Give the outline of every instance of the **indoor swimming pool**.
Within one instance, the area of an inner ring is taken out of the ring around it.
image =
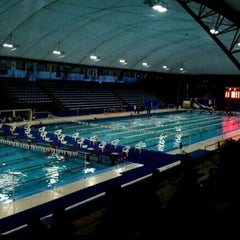
[[[64,185],[69,183],[94,174],[98,174],[102,171],[110,170],[111,168],[108,164],[93,162],[95,161],[89,162],[86,158],[74,156],[70,157],[67,157],[60,153],[56,152],[49,153],[41,150],[28,149],[23,146],[20,147],[8,145],[1,143],[0,148],[0,204],[10,201],[18,199],[43,191],[56,188],[58,186]]]
[[[213,137],[224,137],[224,134],[228,133],[237,129],[240,127],[240,119],[236,116],[232,116],[220,115],[214,112],[210,113],[207,111],[185,111],[183,112],[164,113],[150,115],[137,115],[126,117],[122,117],[102,119],[96,119],[87,121],[77,121],[65,122],[47,125],[47,131],[52,132],[61,129],[63,133],[70,136],[76,133],[81,137],[88,139],[95,135],[98,137],[98,141],[105,141],[109,143],[115,139],[119,139],[119,145],[129,145],[134,148],[140,141],[144,148],[151,151],[169,152],[170,151],[179,148],[180,143],[184,146],[188,146],[192,144],[200,142]]]
[[[97,142],[94,147],[98,150],[98,144],[104,141],[111,144],[113,140],[118,139],[118,151],[121,151],[123,147],[127,145],[131,147],[131,154],[133,160],[140,159],[137,163],[145,164],[151,165],[160,160],[162,165],[166,163],[159,158],[167,159],[167,153],[175,149],[179,149],[180,144],[187,146],[215,137],[224,138],[225,134],[233,131],[239,129],[240,124],[239,117],[233,116],[220,115],[216,113],[193,111],[178,111],[180,112],[161,113],[149,115],[135,115],[111,118],[96,118],[89,120],[76,120],[51,123],[43,123],[47,133],[54,133],[59,130],[66,136],[73,137],[74,135],[80,138],[89,139],[93,136],[98,136]],[[48,152],[40,147],[37,143],[28,149],[29,143],[25,143],[21,146],[17,145],[15,140],[6,140],[2,139],[0,146],[0,204],[34,194],[38,192],[44,191],[79,180],[79,179],[95,175],[102,172],[106,172],[119,166],[112,166],[103,162],[93,161],[89,162],[83,155],[79,156],[77,151],[71,156],[67,156],[61,152],[60,147],[55,151]],[[136,150],[136,146],[141,141],[144,154]],[[38,132],[39,125],[30,126]],[[166,154],[162,156],[151,154],[156,152]],[[132,162],[131,157],[124,164]],[[5,144],[4,141],[9,141],[10,144]]]

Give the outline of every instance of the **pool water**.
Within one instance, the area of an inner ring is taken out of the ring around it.
[[[145,142],[146,150],[166,152],[179,148],[180,143],[185,146],[200,142],[211,138],[224,135],[224,134],[238,129],[240,125],[240,119],[236,116],[225,116],[207,112],[196,112],[187,111],[179,113],[163,114],[159,114],[148,116],[136,115],[128,117],[123,117],[107,119],[97,119],[88,121],[68,122],[47,125],[47,131],[52,132],[60,128],[64,134],[71,135],[75,133],[79,133],[79,137],[83,137],[88,139],[92,136],[97,135],[100,141],[110,142],[116,138],[120,140],[118,145],[129,145],[133,147],[140,141]]]
[[[45,153],[47,152],[29,150],[7,145],[0,144],[0,185],[0,204],[9,200],[14,200],[43,191],[65,184],[75,181],[87,176],[91,176],[91,174],[95,174],[110,168],[109,165],[102,163],[97,163],[93,161],[90,163],[83,158],[75,157],[67,158],[57,153]]]
[[[172,113],[145,115],[136,115],[125,117],[110,118],[79,121],[74,121],[46,124],[46,130],[53,133],[60,128],[63,134],[70,136],[79,132],[79,138],[83,137],[89,140],[91,136],[97,135],[100,141],[110,142],[115,139],[119,139],[119,145],[129,145],[133,148],[140,141],[144,142],[146,149],[151,151],[166,152],[179,148],[180,144],[187,146],[213,137],[220,136],[224,134],[238,129],[240,125],[240,119],[236,116],[225,116],[207,112],[196,112],[186,111]],[[113,167],[108,164],[94,162],[88,163],[84,157],[72,156],[67,158],[60,154],[54,152],[50,153],[38,150],[20,148],[20,147],[0,143],[0,204],[50,189],[76,181],[87,176],[91,176],[104,171],[108,171]]]

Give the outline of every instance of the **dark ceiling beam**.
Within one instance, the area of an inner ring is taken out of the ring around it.
[[[236,44],[236,40],[239,40],[239,28],[233,21],[231,28],[228,28],[228,31],[225,32],[229,32],[230,30],[235,32],[235,35],[234,35],[231,43],[229,49],[225,46],[221,40],[215,35],[210,33],[209,28],[204,22],[203,20],[214,14],[218,16],[219,17],[224,17],[226,16],[219,13],[214,9],[209,9],[209,11],[208,12],[204,11],[204,15],[202,9],[206,8],[205,7],[209,7],[209,3],[208,6],[207,6],[202,2],[206,2],[203,0],[199,1],[183,0],[176,0],[190,15],[194,18],[209,35],[218,45],[235,65],[240,71],[240,64],[238,60],[234,57],[233,53],[237,53],[239,51],[230,51],[233,49],[233,45]],[[191,8],[189,4],[193,2],[198,2],[199,4],[199,10],[197,15]],[[224,31],[220,33],[220,34],[224,34]],[[215,2],[217,1],[213,1],[211,2]]]
[[[234,9],[223,1],[224,0],[195,0],[193,1],[202,4],[203,4],[208,7],[212,9],[220,14],[224,16],[234,23],[239,27],[240,27],[240,17],[239,19],[240,12]]]

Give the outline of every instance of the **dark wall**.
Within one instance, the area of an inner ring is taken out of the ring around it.
[[[214,98],[223,101],[224,97],[225,87],[240,87],[239,76],[233,75],[190,75],[182,74],[178,75],[172,74],[164,74],[150,73],[146,79],[143,79],[142,83],[145,88],[151,89],[161,100],[161,98],[166,102],[170,103],[174,103],[181,102],[185,100],[189,100],[193,97],[210,98]]]

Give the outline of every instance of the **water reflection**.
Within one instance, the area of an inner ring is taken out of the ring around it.
[[[164,151],[165,150],[165,146],[166,140],[167,135],[162,134],[159,136],[159,140],[157,145],[158,151]]]
[[[59,183],[60,179],[60,175],[61,171],[65,170],[66,169],[68,168],[64,165],[60,166],[52,165],[54,166],[47,167],[45,168],[46,174],[45,173],[47,185],[49,187],[53,186],[51,185],[57,185],[55,184]]]

